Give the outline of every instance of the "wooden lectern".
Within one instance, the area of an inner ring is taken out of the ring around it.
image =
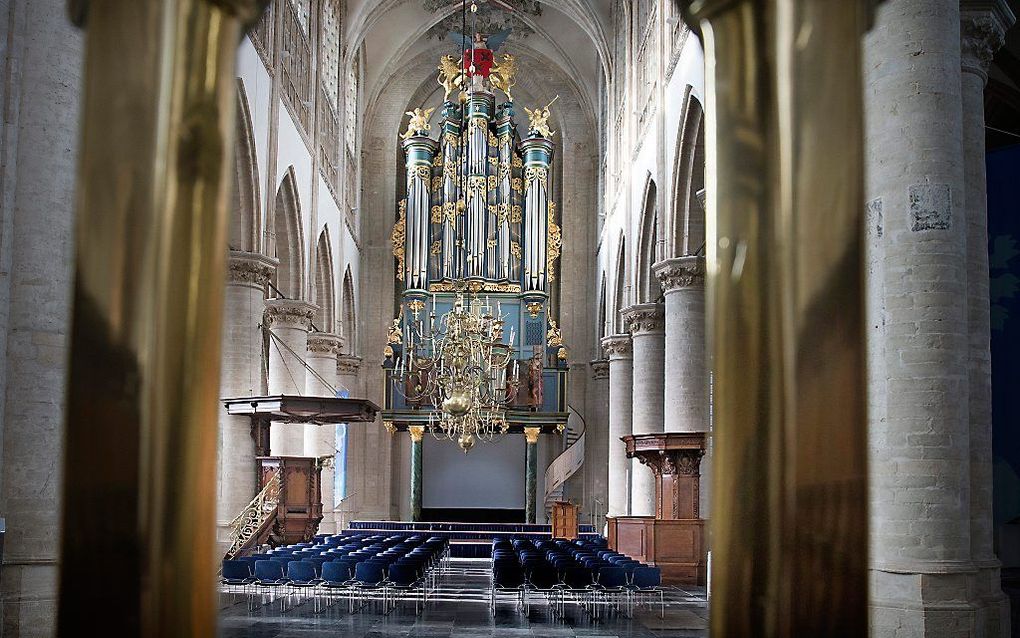
[[[705,544],[705,521],[700,518],[700,463],[705,447],[705,434],[701,432],[676,433],[672,432],[622,436],[629,458],[636,458],[651,470],[655,478],[655,516],[624,516],[607,518],[610,548],[661,568],[664,583],[705,585],[707,573],[707,548]]]
[[[573,540],[578,538],[578,505],[564,501],[555,501],[552,506],[551,519],[552,537]]]

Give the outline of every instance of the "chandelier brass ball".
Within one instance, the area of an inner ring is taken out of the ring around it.
[[[470,434],[461,434],[458,439],[458,443],[460,447],[464,450],[465,454],[473,447],[475,443],[475,439],[474,435]]]
[[[461,416],[467,413],[471,407],[471,401],[466,391],[461,390],[457,390],[448,397],[443,403],[442,410],[454,416]]]

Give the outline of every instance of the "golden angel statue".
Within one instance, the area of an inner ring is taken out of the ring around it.
[[[491,70],[490,79],[492,85],[504,92],[508,100],[512,102],[511,89],[516,83],[516,77],[517,69],[514,56],[510,54],[503,54],[502,61]]]
[[[404,113],[410,117],[406,131],[400,137],[405,140],[421,131],[427,131],[431,130],[429,119],[435,107],[427,109],[416,108],[412,111]]]
[[[439,65],[437,68],[440,72],[437,78],[438,83],[443,86],[445,91],[444,100],[448,100],[450,93],[456,88],[460,88],[463,83],[463,76],[462,69],[454,56],[451,55],[441,56]]]
[[[536,131],[542,136],[548,138],[556,133],[549,128],[548,121],[551,115],[550,110],[551,105],[558,99],[558,96],[544,107],[541,107],[531,110],[526,107],[524,109],[529,118],[529,131]]]

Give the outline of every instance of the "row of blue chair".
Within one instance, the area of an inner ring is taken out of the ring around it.
[[[624,602],[629,616],[634,602],[657,595],[660,601],[660,615],[664,615],[664,595],[661,586],[661,569],[647,565],[605,547],[602,542],[557,540],[534,542],[526,538],[512,541],[497,540],[493,542],[492,577],[490,604],[494,613],[499,594],[514,594],[518,605],[527,613],[530,593],[545,596],[555,613],[564,613],[566,602],[577,602],[584,609],[597,618],[602,607],[619,610]]]
[[[266,596],[276,592],[285,592],[280,598],[282,612],[295,595],[312,598],[316,613],[320,611],[320,598],[324,598],[330,606],[338,594],[346,595],[350,612],[354,610],[354,598],[360,601],[359,609],[369,600],[378,600],[381,594],[382,605],[387,611],[397,604],[397,596],[414,598],[416,611],[427,602],[430,588],[448,560],[449,544],[445,539],[415,534],[373,536],[350,534],[317,539],[311,543],[299,543],[274,549],[269,552],[223,562],[222,582],[227,591],[236,595],[238,589],[247,596],[251,608],[255,593],[262,593],[262,604],[266,604]]]

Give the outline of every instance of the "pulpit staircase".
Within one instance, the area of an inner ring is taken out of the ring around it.
[[[546,469],[545,478],[545,495],[544,502],[547,520],[549,520],[553,502],[563,500],[565,483],[570,478],[582,467],[585,456],[585,422],[583,418],[574,408],[568,406],[568,418],[563,435],[563,450]]]
[[[281,485],[279,472],[274,472],[263,488],[231,523],[232,532],[230,546],[225,555],[225,559],[232,559],[247,554],[254,548],[266,542],[270,535],[276,522],[279,502]]]

